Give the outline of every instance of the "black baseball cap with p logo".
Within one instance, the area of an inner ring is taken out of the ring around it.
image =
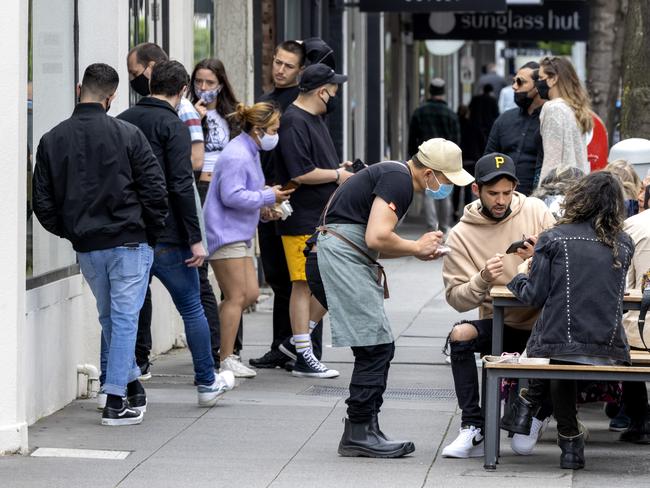
[[[514,162],[508,155],[500,153],[490,153],[480,158],[477,162],[475,168],[475,181],[482,184],[489,183],[500,177],[506,177],[516,183],[520,182],[516,175],[516,171]]]

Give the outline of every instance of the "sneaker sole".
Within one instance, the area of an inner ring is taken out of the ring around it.
[[[294,370],[291,372],[293,376],[298,377],[320,378],[325,379],[335,378],[341,375],[337,372],[334,374],[328,372],[326,373],[314,373],[302,372]]]
[[[223,390],[219,393],[215,396],[215,397],[208,400],[204,400],[198,399],[198,406],[201,407],[210,407],[215,406],[217,402],[226,392],[227,391]]]
[[[149,372],[147,373],[142,375],[138,377],[138,380],[141,381],[146,381],[152,378],[152,374]]]
[[[467,453],[449,452],[445,452],[443,449],[442,457],[456,459],[463,459],[479,457],[484,457],[484,448],[482,444],[480,449],[474,448]]]
[[[292,360],[296,361],[297,359],[297,355],[288,350],[283,344],[279,344],[278,348],[284,355],[288,357]]]
[[[407,442],[402,448],[386,453],[380,453],[360,447],[345,447],[339,446],[338,450],[338,454],[343,457],[358,457],[381,458],[398,458],[413,453],[415,450],[415,445],[411,442]]]
[[[144,415],[142,414],[138,417],[125,419],[106,419],[102,418],[101,424],[105,426],[116,426],[135,425],[139,424],[143,421]]]

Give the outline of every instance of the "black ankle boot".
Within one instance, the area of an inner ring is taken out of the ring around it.
[[[405,443],[411,442],[410,441],[398,440],[394,440],[385,435],[381,429],[379,425],[378,419],[378,415],[373,415],[370,421],[369,430],[373,432],[386,441],[390,442]]]
[[[522,396],[526,390],[522,389],[521,393],[508,405],[506,405],[504,415],[501,419],[500,424],[501,429],[514,433],[529,435],[532,423],[533,416],[539,411],[539,407],[536,407],[529,401]]]
[[[558,434],[558,444],[562,451],[560,462],[560,467],[563,469],[582,469],[585,467],[584,448],[584,437],[583,432],[575,436],[568,437]]]
[[[341,456],[348,457],[394,458],[403,456],[412,453],[415,449],[413,442],[388,441],[374,429],[372,420],[364,423],[353,423],[346,417],[344,431],[338,447],[338,452]]]

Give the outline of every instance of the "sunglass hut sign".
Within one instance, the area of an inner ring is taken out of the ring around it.
[[[466,13],[436,12],[414,15],[414,38],[421,39],[509,40],[586,40],[588,36],[588,22],[589,14],[587,2],[576,1],[574,2],[545,2],[545,7],[514,7],[502,12],[494,12],[488,13],[480,12]]]

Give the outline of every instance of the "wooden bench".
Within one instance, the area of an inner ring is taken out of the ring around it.
[[[483,363],[485,417],[485,448],[484,469],[495,470],[499,454],[500,432],[499,423],[501,411],[500,386],[501,378],[542,379],[563,379],[613,381],[650,381],[650,354],[646,351],[631,351],[632,366],[552,365],[511,364],[507,363]],[[490,293],[494,307],[492,338],[492,355],[501,355],[502,345],[505,307],[524,307],[505,286],[494,286]],[[623,306],[624,310],[639,310],[642,294],[637,290],[631,290],[625,297]]]
[[[499,423],[501,411],[500,384],[502,378],[541,379],[566,379],[612,381],[650,381],[650,355],[646,352],[634,352],[632,356],[634,366],[602,366],[580,365],[544,365],[493,363],[484,363],[483,367],[486,375],[487,384],[486,388],[485,435],[485,452],[484,469],[489,470],[495,470],[499,454],[499,442],[500,438]]]

